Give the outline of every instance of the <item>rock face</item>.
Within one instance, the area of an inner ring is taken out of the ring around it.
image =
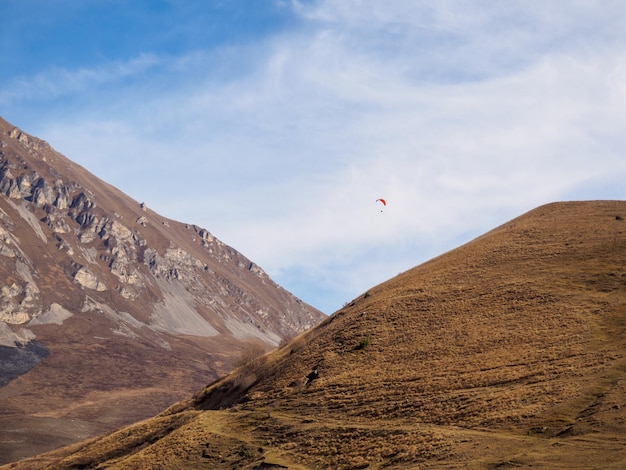
[[[247,343],[258,342],[267,350],[319,323],[324,315],[275,284],[261,268],[211,235],[206,229],[165,219],[99,179],[52,149],[47,143],[29,135],[0,119],[0,370],[0,428],[11,429],[7,416],[17,419],[34,414],[83,420],[96,432],[149,415],[230,370]],[[30,447],[29,437],[23,437],[24,447],[12,445],[10,452],[0,447],[5,462],[43,449]],[[106,403],[124,396],[125,410],[107,414]],[[75,438],[67,435],[64,440],[52,442],[48,447],[69,442]]]

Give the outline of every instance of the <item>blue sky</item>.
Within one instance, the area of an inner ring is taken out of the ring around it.
[[[374,285],[457,246],[538,205],[559,200],[625,199],[626,161],[626,3],[622,1],[532,0],[427,0],[225,0],[219,1],[131,0],[3,0],[0,34],[0,115],[27,132],[48,140],[55,149],[168,218],[200,225],[262,266],[277,283],[329,314]],[[382,196],[389,202],[383,213],[375,201]]]

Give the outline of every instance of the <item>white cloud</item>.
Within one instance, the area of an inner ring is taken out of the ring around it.
[[[624,146],[626,52],[622,22],[626,8],[619,2],[487,2],[332,0],[292,4],[306,22],[303,28],[256,44],[205,52],[195,51],[175,59],[154,56],[81,73],[68,90],[90,94],[92,86],[129,76],[146,78],[141,87],[120,88],[116,101],[45,124],[44,138],[103,178],[170,217],[202,225],[258,263],[287,288],[328,311],[382,281],[542,203],[576,195],[576,188],[602,188],[602,181],[615,182],[626,178],[626,165],[621,155]],[[613,186],[598,190],[597,199],[621,191]],[[374,200],[384,196],[390,203],[381,214]]]

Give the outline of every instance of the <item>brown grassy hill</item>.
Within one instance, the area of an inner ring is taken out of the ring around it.
[[[10,468],[218,468],[351,468],[626,468],[626,219],[626,202],[619,201],[553,203],[531,211],[470,242],[369,290],[317,327],[296,338],[292,343],[248,364],[210,386],[191,400],[178,404],[158,416],[98,439],[21,463]]]

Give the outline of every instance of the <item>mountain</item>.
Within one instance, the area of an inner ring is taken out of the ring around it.
[[[205,228],[168,220],[104,182],[54,150],[48,143],[29,135],[0,118],[0,464],[79,440],[151,416],[231,370],[242,355],[267,351],[320,322],[326,316],[274,283],[260,267],[210,234]]]
[[[593,201],[547,204],[525,214],[472,241],[368,290],[316,327],[261,358],[247,363],[197,394],[157,415],[108,435],[23,462],[11,468],[164,468],[320,469],[389,468],[626,468],[626,219],[626,201]]]

